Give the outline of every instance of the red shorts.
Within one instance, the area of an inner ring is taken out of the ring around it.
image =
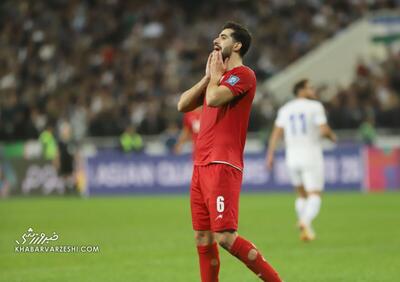
[[[242,179],[242,171],[226,164],[213,163],[205,166],[194,166],[190,194],[192,221],[193,229],[198,231],[203,230],[210,230],[216,232],[226,230],[237,230],[238,223],[239,198]]]

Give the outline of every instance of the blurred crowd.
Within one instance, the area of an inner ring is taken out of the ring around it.
[[[118,135],[131,126],[142,135],[174,132],[178,129],[181,116],[176,110],[176,101],[181,92],[189,87],[203,75],[206,59],[212,48],[212,41],[226,21],[235,20],[249,27],[254,39],[251,50],[244,62],[255,69],[258,80],[263,81],[303,55],[326,39],[339,32],[353,21],[371,10],[398,7],[398,1],[375,0],[338,1],[334,0],[317,1],[263,0],[200,1],[176,0],[169,1],[153,0],[124,1],[120,0],[74,0],[22,1],[3,0],[0,6],[0,140],[24,140],[38,137],[48,124],[56,125],[67,122],[71,125],[73,140],[80,140],[87,136],[103,136]],[[390,113],[386,117],[386,110],[398,106],[399,84],[399,57],[374,67],[360,63],[357,79],[349,89],[343,89],[328,106],[334,128],[357,127],[365,116],[363,112],[373,112],[380,126],[393,126]],[[258,131],[271,121],[276,105],[267,104],[268,93],[259,93],[249,130]],[[346,115],[341,114],[342,109],[346,109]]]
[[[330,124],[335,128],[341,128],[356,129],[366,121],[375,127],[396,128],[400,128],[400,52],[393,53],[389,52],[389,57],[383,62],[379,62],[372,60],[368,62],[360,61],[355,71],[355,77],[353,82],[347,89],[339,89],[338,94],[326,105],[329,115]]]

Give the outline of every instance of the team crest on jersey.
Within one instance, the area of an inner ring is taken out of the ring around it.
[[[236,75],[232,75],[227,79],[227,83],[231,85],[232,86],[233,86],[240,80],[239,77],[235,76]]]

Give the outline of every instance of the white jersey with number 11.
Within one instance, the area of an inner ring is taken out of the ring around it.
[[[278,115],[275,124],[276,126],[284,129],[284,135],[286,147],[286,159],[289,166],[305,166],[322,165],[323,160],[320,130],[320,125],[326,124],[327,121],[324,109],[320,102],[303,98],[297,98],[287,103],[278,111]]]

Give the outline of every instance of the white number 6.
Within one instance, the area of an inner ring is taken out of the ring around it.
[[[219,212],[223,212],[224,210],[224,197],[222,196],[218,196],[216,201],[217,207],[217,211]]]

